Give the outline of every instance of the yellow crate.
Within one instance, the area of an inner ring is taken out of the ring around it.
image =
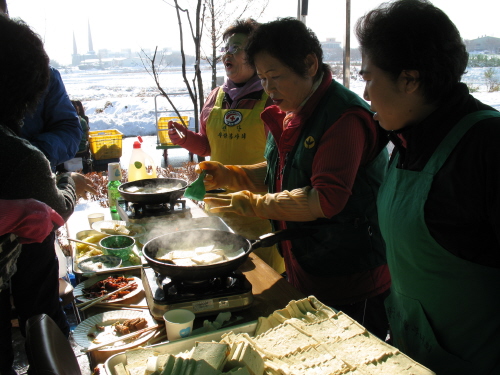
[[[171,121],[175,121],[182,124],[182,123],[179,118],[180,117],[162,117],[158,119],[158,137],[161,145],[171,146],[175,145],[172,143],[168,134],[168,122]],[[181,116],[185,124],[185,127],[188,128],[189,122],[189,116]]]
[[[110,130],[89,131],[89,136],[90,150],[93,155],[95,160],[100,160],[116,158],[120,158],[122,154],[122,140],[123,134],[115,129],[108,129]]]

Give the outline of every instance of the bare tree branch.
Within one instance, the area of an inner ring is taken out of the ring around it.
[[[177,115],[183,125],[187,127],[187,125],[176,107],[169,96],[164,90],[160,83],[159,73],[157,70],[156,60],[157,54],[157,47],[156,47],[152,58],[148,56],[144,50],[141,51],[148,60],[149,58],[151,70],[147,67],[142,59],[141,60],[145,69],[154,79],[157,87],[160,92],[167,100]],[[160,64],[163,59],[162,57]]]

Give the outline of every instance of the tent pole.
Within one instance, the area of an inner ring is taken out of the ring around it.
[[[349,89],[350,83],[350,22],[351,4],[351,0],[346,0],[346,29],[344,49],[343,70],[343,85]]]

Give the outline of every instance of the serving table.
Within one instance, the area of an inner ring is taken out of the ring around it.
[[[298,300],[306,297],[256,255],[251,253],[246,261],[239,269],[245,276],[252,286],[253,302],[248,308],[232,313],[239,317],[238,324],[254,321],[260,317],[265,317],[276,310],[284,308],[292,300]],[[106,221],[111,218],[109,209],[100,207],[92,202],[77,208],[74,214],[67,222],[68,235],[73,238],[78,231],[90,229],[87,218],[89,213],[104,212]],[[101,364],[115,352],[94,350],[88,353],[91,366]],[[126,308],[140,308],[147,305],[144,290],[135,296],[126,300],[126,304],[131,306]],[[105,306],[93,307],[81,312],[84,318],[109,310],[111,307]],[[208,216],[204,211],[193,203],[189,201],[192,218]],[[201,327],[204,320],[214,321],[216,316],[201,316],[195,319],[194,328]],[[164,332],[164,326],[152,339],[158,339],[154,343],[165,341]],[[126,272],[135,276],[140,276],[140,268]],[[146,307],[145,311],[150,312]]]

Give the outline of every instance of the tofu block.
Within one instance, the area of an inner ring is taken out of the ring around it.
[[[161,369],[161,375],[166,375],[171,374],[176,360],[176,357],[168,354],[164,360],[164,362],[163,359],[159,359],[157,363],[160,368],[162,365],[161,362],[163,362],[163,367]]]
[[[242,367],[246,367],[249,371],[251,375],[262,375],[264,371],[264,363],[263,359],[258,352],[254,349],[252,347],[249,343],[244,343],[243,349],[240,354],[239,361]]]
[[[135,363],[133,364],[129,364],[125,365],[126,370],[129,375],[145,375],[145,369],[146,371],[145,363]]]
[[[133,349],[125,351],[126,359],[127,364],[140,363],[142,363],[145,368],[148,358],[157,354],[154,349],[148,348],[135,348],[137,349]]]
[[[115,374],[118,375],[128,375],[128,372],[127,372],[123,363],[118,363],[118,364],[114,366]]]
[[[199,247],[195,248],[194,252],[198,255],[205,254],[205,253],[209,253],[213,250],[214,246],[215,245],[209,245],[207,246]]]
[[[205,254],[196,255],[196,256],[192,258],[192,261],[199,265],[207,265],[212,264],[223,261],[224,260],[223,256],[218,254],[212,253],[203,253]]]
[[[197,342],[193,352],[191,358],[197,360],[204,360],[212,367],[217,370],[221,370],[226,362],[229,351],[228,345],[224,343],[210,342]]]
[[[155,370],[160,372],[171,364],[173,367],[173,364],[175,360],[173,356],[169,354],[162,354],[157,357],[156,365],[156,369]]]

